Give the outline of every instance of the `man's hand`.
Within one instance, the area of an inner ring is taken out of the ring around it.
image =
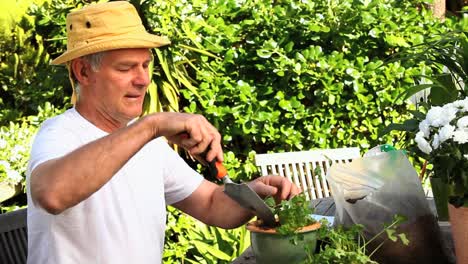
[[[221,136],[217,129],[204,117],[201,115],[182,113],[169,113],[168,112],[155,114],[151,117],[154,125],[154,137],[164,136],[171,142],[176,144],[185,149],[193,156],[204,163],[205,160],[210,161],[216,159],[222,162],[223,160],[223,152],[221,144]]]
[[[288,200],[294,196],[300,193],[301,191],[296,185],[286,178],[281,176],[267,175],[269,176],[263,176],[256,179],[248,183],[249,187],[253,189],[257,194],[263,198],[269,196],[273,196],[276,202],[278,203],[282,200]]]

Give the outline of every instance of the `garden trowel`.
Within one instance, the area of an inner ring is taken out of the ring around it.
[[[205,161],[208,165],[209,171],[212,177],[217,179],[223,181],[224,185],[224,193],[243,207],[254,212],[257,217],[263,221],[265,226],[274,227],[276,222],[275,217],[273,213],[268,206],[256,192],[250,188],[247,184],[243,183],[239,184],[233,182],[229,177],[226,169],[223,164],[215,159],[210,162],[208,162],[205,157]],[[181,138],[189,138],[189,134],[185,133],[181,133]],[[207,151],[200,156],[206,156]]]
[[[265,226],[275,226],[276,221],[273,213],[260,196],[245,183],[238,184],[233,182],[229,177],[226,169],[221,162],[215,160],[209,163],[209,170],[212,176],[218,179],[223,181],[225,187],[224,192],[227,195],[241,206],[249,210],[252,210],[259,219],[263,220]]]

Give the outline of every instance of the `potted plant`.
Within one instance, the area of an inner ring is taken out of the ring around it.
[[[283,201],[277,206],[272,198],[267,198],[266,202],[277,216],[277,224],[273,227],[265,227],[260,219],[247,224],[247,228],[250,232],[252,250],[255,256],[255,262],[260,264],[271,263],[285,263],[289,264],[300,263],[339,263],[372,264],[378,263],[371,259],[374,253],[379,249],[385,241],[390,240],[394,242],[400,241],[407,246],[409,242],[405,234],[398,232],[396,228],[407,219],[396,214],[391,224],[385,225],[381,232],[366,241],[364,233],[364,226],[356,224],[348,228],[330,225],[325,218],[318,222],[312,217],[313,209],[303,193],[287,201]]]
[[[289,263],[287,264],[301,263],[306,260],[307,256],[315,251],[317,239],[317,230],[320,228],[321,224],[312,218],[313,209],[304,194],[299,194],[288,200],[283,201],[276,206],[274,199],[270,197],[265,200],[277,217],[276,225],[272,227],[265,226],[261,220],[254,221],[247,224],[247,228],[250,232],[251,240],[251,247],[256,259],[256,263],[262,264],[277,263]]]
[[[412,47],[398,54],[394,59],[426,64],[430,69],[431,74],[416,77],[423,82],[412,87],[399,96],[405,100],[411,98],[415,98],[417,109],[410,112],[414,117],[400,124],[391,124],[382,131],[382,135],[394,130],[404,131],[415,134],[420,130],[419,125],[426,117],[426,113],[431,106],[442,106],[448,103],[464,98],[468,96],[468,27],[467,18],[463,18],[453,25],[454,30],[441,35],[437,35],[430,40],[420,45]],[[435,200],[439,220],[448,221],[448,188],[447,183],[442,180],[442,176],[435,167],[433,170],[427,170]],[[425,158],[426,154],[422,152],[413,144],[409,144],[408,150],[414,150],[416,155]],[[421,171],[425,172],[425,168]]]
[[[433,167],[433,172],[432,177],[436,177],[445,187],[442,193],[446,193],[446,199],[448,202],[448,210],[455,246],[457,261],[458,264],[468,263],[468,254],[465,249],[468,242],[468,135],[468,96],[467,98],[449,103],[442,106],[434,106],[429,109],[425,119],[419,123],[419,130],[416,134],[415,139],[418,147],[422,154]]]
[[[314,254],[308,254],[306,264],[325,263],[341,263],[364,264],[378,264],[372,259],[374,254],[382,247],[385,242],[390,241],[396,242],[399,241],[406,246],[410,243],[405,234],[397,230],[400,224],[406,221],[405,217],[399,215],[395,215],[390,224],[386,224],[382,230],[373,237],[366,240],[366,236],[364,230],[364,226],[360,224],[355,224],[347,228],[340,226],[331,227],[326,220],[320,220],[323,221],[318,233],[318,239],[319,245]]]
[[[436,204],[439,220],[445,220],[448,212],[455,244],[457,263],[468,263],[468,252],[464,250],[468,241],[468,106],[468,32],[466,18],[458,25],[462,30],[450,32],[420,46],[413,47],[412,54],[404,57],[404,59],[414,59],[439,69],[438,73],[427,76],[423,76],[431,82],[418,85],[405,92],[402,98],[407,99],[416,93],[428,89],[429,95],[420,102],[416,111],[412,111],[413,117],[401,124],[391,124],[383,133],[393,130],[407,131],[414,134],[414,144],[410,145],[408,149],[426,160],[432,167],[429,174]]]

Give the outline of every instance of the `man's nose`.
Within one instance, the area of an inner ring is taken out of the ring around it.
[[[138,86],[142,86],[145,87],[149,85],[150,80],[149,75],[148,68],[142,67],[138,67],[138,70],[137,68],[135,76],[134,80],[134,84]]]

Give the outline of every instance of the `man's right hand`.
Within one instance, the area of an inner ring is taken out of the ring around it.
[[[154,120],[154,137],[164,136],[171,142],[176,144],[185,149],[193,156],[202,161],[206,160],[209,161],[216,158],[219,161],[223,161],[223,152],[221,144],[221,136],[217,129],[204,117],[202,115],[182,113],[172,113],[166,112],[164,113],[157,113],[150,116],[151,120]],[[199,155],[207,155],[203,157]]]

